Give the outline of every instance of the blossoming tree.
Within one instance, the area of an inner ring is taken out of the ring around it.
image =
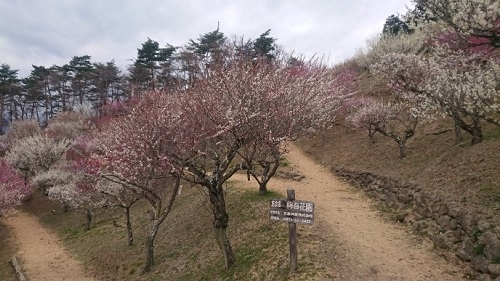
[[[4,218],[11,214],[15,206],[21,204],[23,198],[27,196],[31,193],[31,189],[28,186],[23,179],[7,161],[0,159],[0,218]]]
[[[270,156],[272,160],[268,162],[263,166],[264,170],[272,171],[267,164],[276,162],[281,146],[303,134],[307,130],[321,128],[331,121],[343,98],[341,94],[335,91],[334,82],[336,78],[329,69],[318,63],[309,62],[292,69],[286,67],[284,62],[278,60],[272,63],[262,60],[248,60],[234,55],[219,65],[213,65],[207,76],[180,96],[190,128],[196,128],[197,133],[205,132],[207,136],[198,142],[189,158],[182,159],[182,166],[187,167],[184,171],[184,178],[207,189],[213,215],[213,221],[217,242],[223,254],[226,268],[231,267],[235,260],[231,245],[226,235],[229,218],[225,206],[224,183],[242,167],[233,162],[241,155],[252,168],[254,161],[261,161]],[[262,181],[264,187],[269,178]]]
[[[484,139],[481,121],[484,121],[499,125],[499,121],[496,117],[500,109],[500,95],[498,91],[500,72],[500,63],[493,59],[484,59],[482,55],[463,51],[454,51],[444,47],[433,48],[432,53],[425,55],[403,54],[388,53],[379,63],[374,65],[374,71],[379,75],[388,79],[396,93],[413,94],[420,102],[415,104],[415,107],[427,112],[438,110],[446,116],[451,117],[457,126],[471,135],[472,145],[480,142]]]
[[[184,138],[185,127],[190,125],[180,119],[178,101],[160,93],[151,92],[143,94],[141,98],[132,107],[128,113],[111,119],[100,125],[100,132],[96,134],[93,140],[96,150],[92,157],[99,163],[99,173],[105,178],[118,184],[125,191],[134,193],[148,201],[152,209],[153,219],[146,243],[146,259],[144,267],[145,272],[150,270],[154,264],[154,242],[160,226],[164,221],[169,213],[180,187],[180,178],[174,171],[183,169],[171,160],[171,155],[181,156]],[[108,190],[107,193],[120,193],[120,190]],[[191,142],[191,139],[187,139],[187,143]]]

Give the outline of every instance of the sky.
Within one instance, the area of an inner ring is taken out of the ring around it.
[[[206,33],[216,30],[218,23],[221,31],[228,37],[255,39],[270,28],[270,34],[284,50],[308,58],[314,55],[325,56],[332,65],[353,56],[357,50],[364,49],[366,40],[380,33],[386,20],[390,15],[405,14],[407,9],[414,6],[411,0],[214,0],[207,1],[196,0],[0,0],[0,64],[7,64],[13,69],[19,70],[18,77],[23,78],[30,74],[33,65],[49,67],[53,65],[63,65],[69,62],[73,56],[91,55],[91,62],[108,62],[112,60],[123,70],[137,57],[137,50],[149,37],[163,46],[170,44],[174,46],[182,46]]]

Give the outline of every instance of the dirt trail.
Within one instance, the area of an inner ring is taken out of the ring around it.
[[[6,222],[13,230],[15,237],[15,242],[19,250],[17,254],[23,273],[28,280],[36,281],[40,280],[55,281],[69,280],[74,281],[91,281],[96,280],[91,277],[85,276],[84,270],[78,262],[71,258],[61,245],[56,235],[41,225],[36,217],[20,210],[15,216],[8,218]]]
[[[423,242],[409,234],[402,226],[392,223],[381,217],[374,207],[369,198],[359,192],[355,192],[348,184],[334,177],[329,171],[306,156],[297,148],[292,146],[285,158],[306,178],[299,182],[273,178],[268,185],[268,189],[277,190],[286,195],[286,189],[293,188],[296,193],[297,200],[313,201],[315,205],[315,224],[322,224],[322,229],[331,233],[328,243],[335,243],[335,251],[338,257],[331,257],[332,267],[335,259],[339,259],[341,266],[341,280],[378,280],[382,281],[397,280],[421,281],[428,280],[456,281],[463,280],[463,272],[461,267],[448,262],[433,251],[430,242]],[[254,189],[256,183],[246,181],[246,175],[238,174],[235,179],[250,184]]]

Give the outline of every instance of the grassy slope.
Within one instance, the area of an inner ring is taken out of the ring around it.
[[[228,189],[227,198],[230,223],[228,234],[238,261],[230,271],[225,271],[221,254],[216,244],[212,231],[210,210],[203,193],[197,188],[185,188],[179,197],[171,213],[161,228],[155,245],[156,263],[153,272],[144,275],[140,274],[144,259],[144,242],[148,223],[145,202],[133,207],[135,234],[135,244],[131,247],[126,246],[126,229],[113,227],[109,214],[99,213],[90,231],[83,231],[83,214],[72,212],[62,213],[59,207],[40,196],[33,199],[26,208],[37,215],[45,225],[56,230],[75,257],[83,262],[87,271],[91,271],[103,280],[288,280],[289,263],[288,248],[288,231],[285,223],[269,222],[269,199],[273,197],[281,198],[285,196],[272,192],[266,196],[259,196],[257,190],[243,190],[233,187]],[[318,230],[321,226],[299,226],[299,267],[298,280],[330,279],[324,265],[326,249],[331,246],[322,245]],[[118,210],[112,213],[120,221],[122,212]]]
[[[0,221],[0,280],[5,281],[15,281],[16,279],[14,275],[14,271],[10,262],[11,258],[15,253],[15,246],[11,243],[12,239],[11,234],[8,227]]]

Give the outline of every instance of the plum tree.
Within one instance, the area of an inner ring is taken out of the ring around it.
[[[0,218],[4,218],[11,214],[15,206],[21,204],[23,198],[27,196],[31,193],[31,189],[29,187],[23,179],[8,162],[3,159],[0,159]]]

